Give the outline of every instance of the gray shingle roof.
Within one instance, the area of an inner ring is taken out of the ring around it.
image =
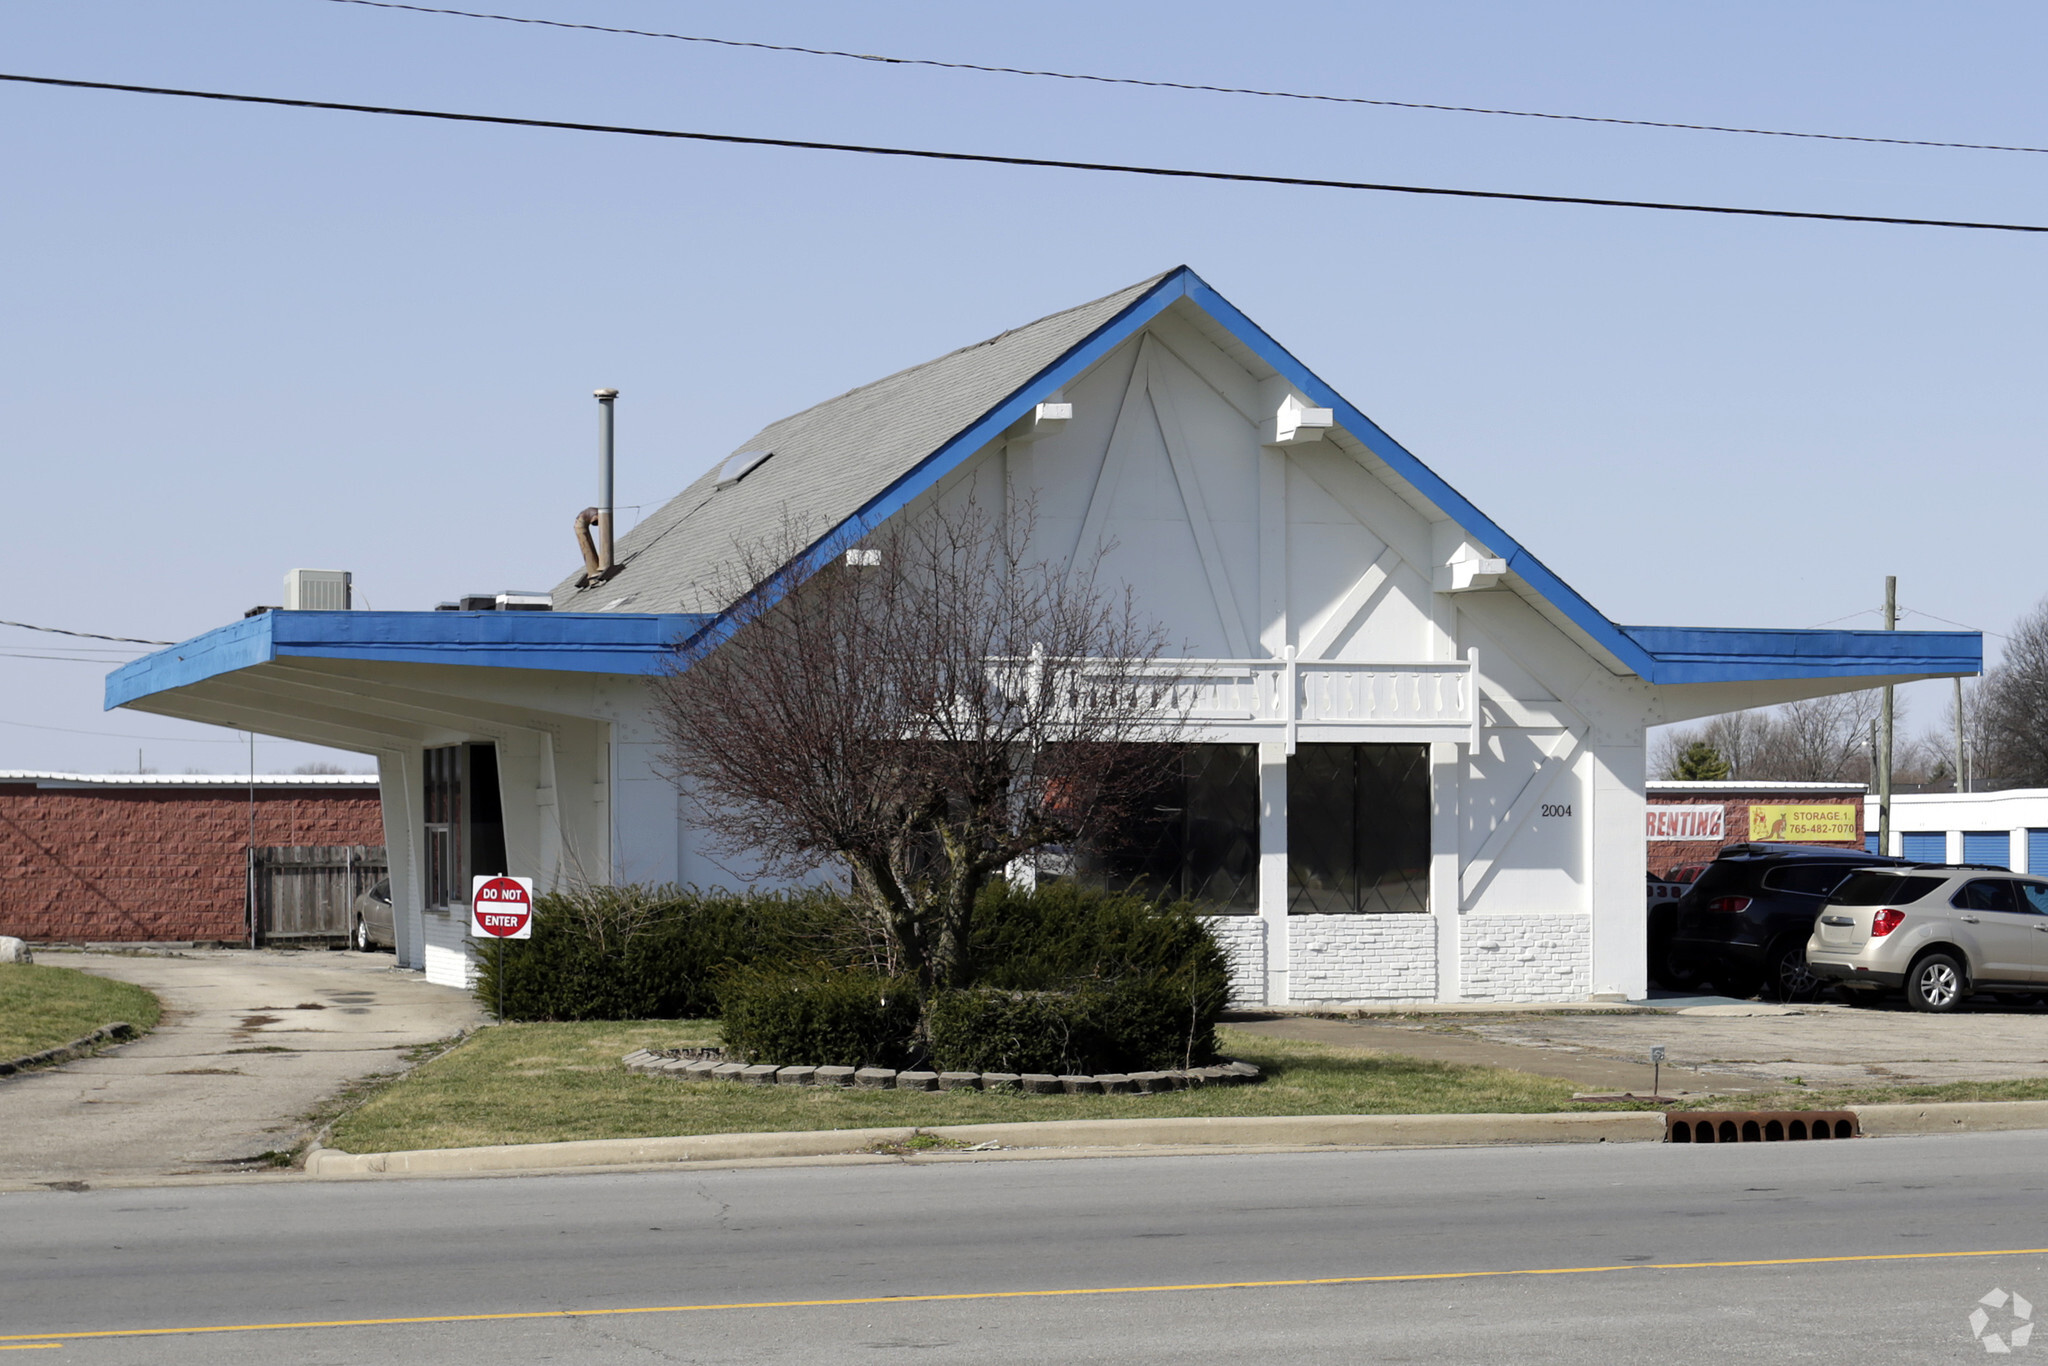
[[[557,611],[712,612],[730,605],[709,592],[737,545],[776,534],[787,518],[821,534],[845,521],[1157,284],[1169,271],[1097,300],[1063,311],[895,374],[773,423],[735,451],[773,451],[734,485],[716,488],[723,459],[618,540],[617,557],[624,570],[608,582],[579,591],[573,573],[552,590]]]

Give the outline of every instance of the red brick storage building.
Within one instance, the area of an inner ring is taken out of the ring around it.
[[[85,775],[0,771],[0,933],[38,942],[246,942],[248,931],[249,846],[381,846],[383,838],[377,777],[370,775]]]
[[[1710,862],[1724,846],[1746,842],[1787,843],[1865,849],[1864,810],[1865,784],[1834,782],[1693,781],[1653,780],[1647,783],[1646,844],[1648,874],[1655,879],[1667,878],[1671,870]]]

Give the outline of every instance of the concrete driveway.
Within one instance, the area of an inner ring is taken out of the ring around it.
[[[58,1067],[0,1080],[0,1190],[49,1184],[272,1170],[264,1154],[291,1149],[310,1127],[305,1116],[359,1080],[402,1071],[410,1050],[479,1025],[486,1019],[467,993],[428,984],[416,973],[398,971],[389,955],[321,951],[203,950],[158,956],[49,952],[37,954],[40,964],[70,967],[143,986],[158,994],[166,1010],[157,1030],[139,1041]]]

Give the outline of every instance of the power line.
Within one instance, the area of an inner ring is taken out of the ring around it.
[[[2048,234],[2048,226],[1992,222],[1807,211],[1410,185],[1016,156],[750,136],[419,109],[0,73],[0,81],[272,106],[726,144],[812,150],[943,161],[1085,171],[1170,178],[1446,197],[1772,218]]]
[[[105,738],[133,739],[153,743],[190,743],[247,745],[246,735],[226,739],[203,737],[171,737],[115,732],[104,732],[6,720],[0,720],[0,725]],[[259,737],[259,743],[272,743],[271,737]]]
[[[149,645],[171,645],[177,642],[123,637],[29,624],[16,621],[0,620],[0,626],[11,627],[78,638]]]
[[[85,657],[74,655],[59,655],[0,650],[0,658],[87,663],[94,664],[104,667],[110,664],[119,664],[127,661]]]
[[[1916,147],[2048,154],[2048,148],[1768,129],[1421,102],[1137,78],[902,57],[741,40],[400,3],[395,0],[329,0],[334,3],[553,28],[889,64],[1162,89],[1304,101],[1677,130]]]

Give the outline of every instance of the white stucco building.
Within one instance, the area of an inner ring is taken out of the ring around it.
[[[736,881],[709,858],[658,767],[644,678],[674,639],[715,628],[727,604],[708,593],[736,538],[772,530],[788,512],[824,528],[820,558],[971,487],[985,506],[1031,490],[1043,552],[1066,557],[1111,544],[1106,567],[1189,653],[1180,663],[1199,704],[1179,809],[1149,834],[1147,878],[1213,906],[1246,1002],[1630,999],[1644,995],[1645,727],[1888,682],[1979,672],[1977,633],[1695,629],[1617,626],[1192,272],[1184,267],[884,379],[769,426],[621,539],[618,576],[586,589],[564,580],[546,612],[268,612],[156,653],[109,677],[108,703],[356,750],[377,756],[405,964],[460,982],[468,872],[505,870],[553,885],[579,881]]]

